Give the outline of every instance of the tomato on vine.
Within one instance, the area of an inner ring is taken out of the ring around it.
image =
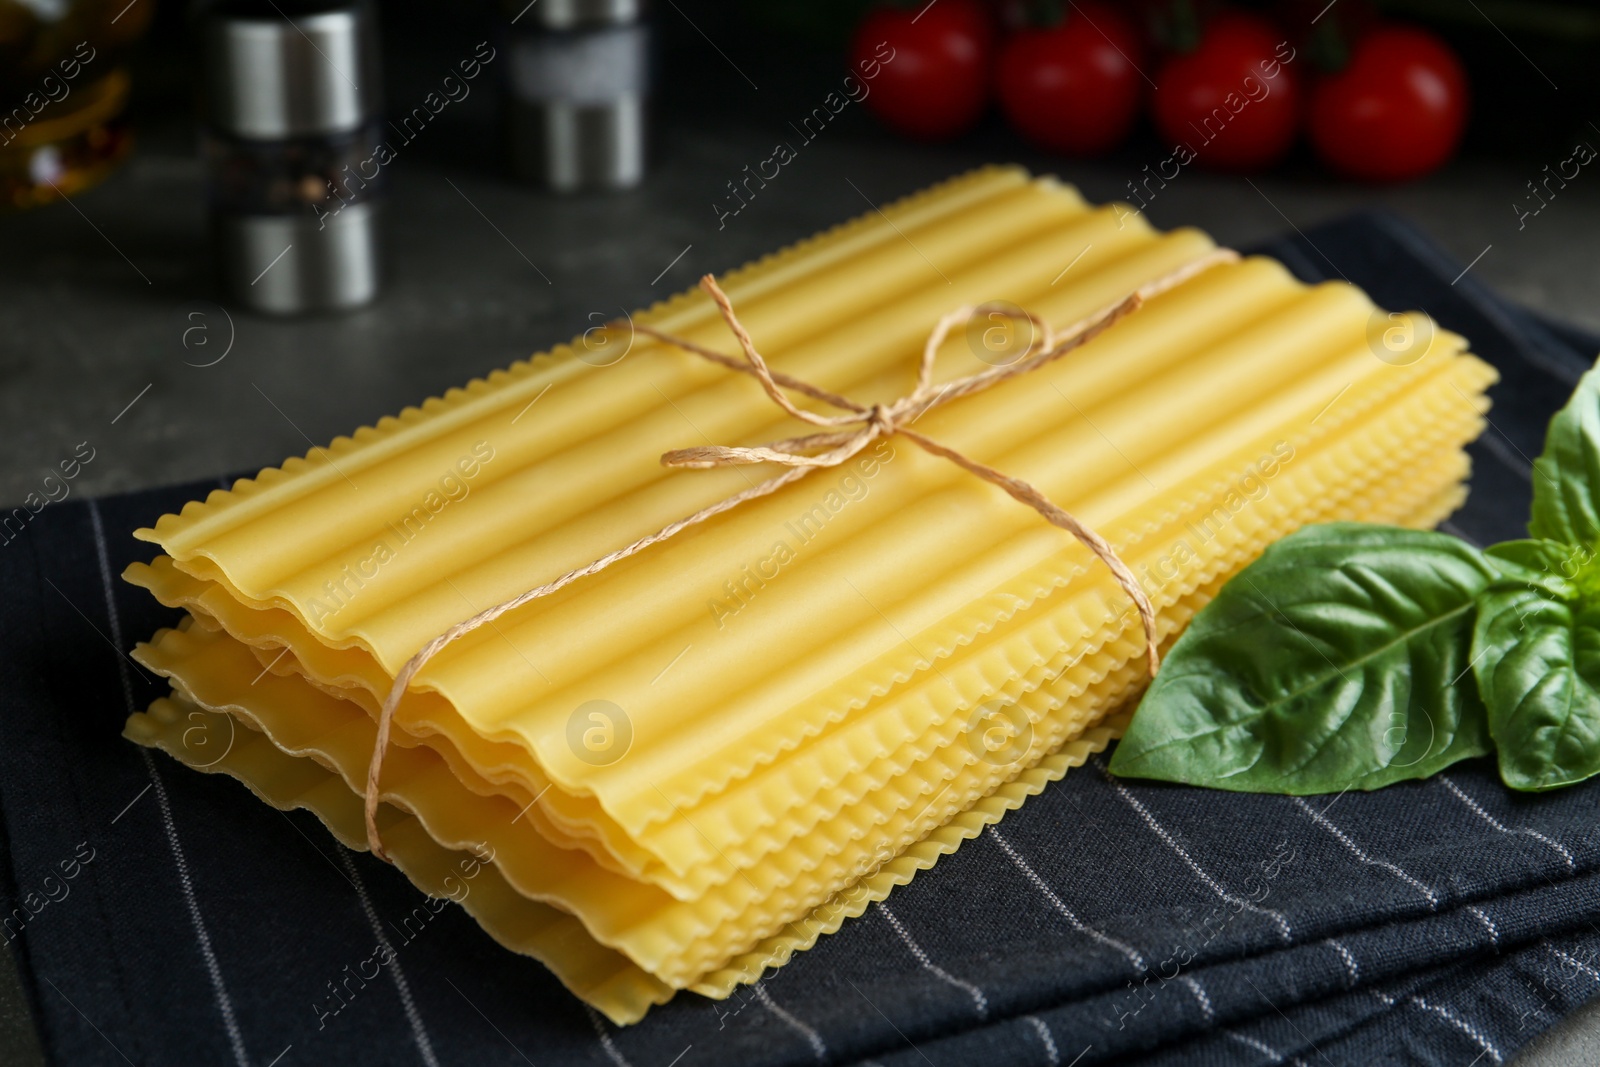
[[[859,71],[870,66],[878,72],[863,103],[884,123],[899,133],[922,140],[945,140],[967,131],[979,120],[987,103],[995,48],[995,31],[989,11],[979,0],[939,0],[930,4],[924,2],[911,7],[879,7],[869,12],[855,30],[850,49],[851,70]]]
[[[1080,156],[1099,155],[1117,146],[1129,133],[1137,117],[1144,78],[1139,68],[1144,47],[1138,27],[1114,6],[1097,0],[1076,0],[1059,13],[1054,25],[1025,27],[1014,33],[1001,49],[996,66],[996,94],[1002,110],[1012,127],[1028,140],[1045,149]]]
[[[1309,137],[1319,156],[1332,168],[1349,176],[1372,181],[1401,181],[1419,177],[1440,167],[1455,153],[1465,127],[1468,108],[1468,83],[1463,65],[1452,49],[1434,34],[1419,28],[1390,26],[1375,30],[1358,41],[1343,69],[1322,79],[1312,91],[1309,112]]]
[[[1297,53],[1273,23],[1242,13],[1226,12],[1205,22],[1192,49],[1172,56],[1159,71],[1151,98],[1152,116],[1159,133],[1172,144],[1187,146],[1201,165],[1224,170],[1255,170],[1276,163],[1290,150],[1297,132],[1302,99],[1297,72],[1291,68]]]

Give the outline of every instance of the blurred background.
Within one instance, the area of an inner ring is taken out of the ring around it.
[[[1243,245],[1363,210],[1393,211],[1417,225],[1479,279],[1540,312],[1600,330],[1600,176],[1588,173],[1600,147],[1600,6],[1574,0],[1283,0],[1279,2],[923,0],[883,8],[858,0],[463,0],[449,5],[396,0],[346,7],[293,0],[0,0],[0,428],[5,450],[0,501],[20,505],[62,461],[87,454],[66,492],[95,495],[260,468],[689,287],[702,272],[721,272],[976,165],[1011,162],[1063,177],[1097,202],[1122,197],[1157,226],[1200,225],[1225,243]],[[28,1023],[9,975],[0,975],[1,1053],[28,1045]]]
[[[0,217],[0,414],[8,450],[0,497],[15,503],[81,441],[98,450],[71,488],[95,494],[257,467],[491,370],[823,228],[975,165],[1011,161],[1064,176],[1096,201],[1139,194],[1156,225],[1196,224],[1240,244],[1372,207],[1401,212],[1510,297],[1600,328],[1593,292],[1600,183],[1577,158],[1599,141],[1593,60],[1600,15],[1591,5],[1540,0],[1332,0],[1225,6],[1151,0],[1133,6],[936,0],[871,14],[860,0],[659,0],[642,14],[645,73],[581,19],[633,23],[633,3],[598,0],[468,0],[447,7],[404,0],[366,6],[382,75],[321,71],[324,95],[359,79],[372,126],[393,150],[372,190],[329,189],[372,157],[369,142],[333,139],[297,211],[314,225],[346,199],[382,202],[376,295],[350,311],[284,316],[251,309],[294,256],[245,285],[239,263],[219,263],[218,215],[254,210],[259,189],[231,184],[229,166],[276,142],[234,138],[200,102],[219,47],[205,45],[203,7],[173,0],[0,0],[1,170],[9,203]],[[539,113],[520,98],[633,92],[642,78],[648,166],[621,188],[558,193],[513,171],[538,167]],[[318,75],[302,61],[318,44],[302,29],[318,6],[266,0],[223,8],[302,42],[300,66],[280,72],[292,88]],[[229,76],[246,101],[285,90],[241,60]],[[1212,145],[1199,140],[1229,86],[1247,103]],[[1180,166],[1166,125],[1196,130],[1199,158]],[[1293,55],[1269,84],[1260,72],[1282,43]],[[1349,175],[1386,166],[1422,172],[1402,179]],[[1426,29],[1420,37],[1383,40],[1393,22]],[[1310,118],[1322,118],[1332,155],[1313,142]],[[897,58],[865,74],[885,45]],[[1362,57],[1372,36],[1389,51]]]

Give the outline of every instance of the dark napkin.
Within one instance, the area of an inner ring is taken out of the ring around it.
[[[9,861],[0,866],[7,925],[50,1062],[62,1064],[631,1064],[637,1067],[835,1063],[923,1064],[1498,1063],[1600,990],[1600,783],[1533,797],[1504,790],[1490,761],[1467,762],[1428,782],[1303,801],[1109,779],[1101,759],[1073,773],[766,980],[719,1004],[687,993],[620,1030],[574,1000],[539,964],[500,949],[453,905],[421,927],[398,925],[422,900],[397,871],[336,844],[310,815],[272,811],[231,779],[195,773],[119,738],[124,717],[165,690],[123,653],[175,616],[115,576],[152,552],[128,533],[213,486],[203,484],[48,507],[0,553],[0,827]],[[1425,309],[1501,370],[1492,427],[1474,448],[1474,496],[1450,528],[1481,543],[1520,535],[1541,434],[1600,341],[1505,304],[1407,226],[1386,216],[1359,216],[1265,248],[1307,279],[1347,277],[1388,307]],[[359,977],[381,944],[395,957],[374,979]]]

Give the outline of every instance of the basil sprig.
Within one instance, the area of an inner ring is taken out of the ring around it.
[[[1509,578],[1496,582],[1480,600],[1473,638],[1476,678],[1489,710],[1489,728],[1497,746],[1502,780],[1515,789],[1538,790],[1573,784],[1600,772],[1600,602],[1578,582],[1565,579],[1561,571],[1575,568],[1573,547],[1548,541],[1520,541],[1493,547],[1488,554],[1538,568],[1536,577]]]
[[[1309,526],[1279,541],[1223,586],[1172,647],[1110,762],[1112,773],[1241,791],[1303,795],[1378,788],[1400,780],[1425,778],[1461,759],[1497,752],[1502,780],[1516,790],[1540,790],[1574,784],[1600,771],[1600,375],[1600,366],[1585,375],[1565,407],[1553,418],[1535,472],[1530,539],[1481,550],[1445,534],[1372,524],[1336,523]]]

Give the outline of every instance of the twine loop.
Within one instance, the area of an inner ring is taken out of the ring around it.
[[[923,413],[1033,371],[1076,350],[1138,309],[1144,302],[1219,264],[1237,261],[1238,254],[1219,248],[1143,286],[1120,301],[1058,332],[1033,313],[1003,304],[962,305],[941,316],[925,341],[913,390],[897,400],[866,405],[772,369],[762,357],[722,289],[709,273],[700,279],[700,288],[710,296],[742,350],[742,361],[647,325],[635,324],[634,329],[671,346],[755,378],[772,401],[788,415],[821,431],[755,446],[696,446],[663,453],[660,463],[673,468],[703,469],[764,463],[788,467],[787,471],[689,515],[598,559],[459,622],[425,644],[399,671],[382,707],[365,789],[365,824],[372,853],[388,861],[376,823],[382,767],[397,706],[420,669],[451,642],[497,618],[751,500],[771,494],[819,469],[837,467],[879,439],[898,435],[998,487],[1071,534],[1106,565],[1138,611],[1144,632],[1146,656],[1152,678],[1160,667],[1155,611],[1134,574],[1105,540],[1030,485],[983,464],[912,429]],[[938,352],[953,330],[981,315],[997,315],[1030,323],[1028,348],[1012,361],[936,385],[932,379]],[[828,416],[797,405],[784,390],[798,392],[844,412]]]

